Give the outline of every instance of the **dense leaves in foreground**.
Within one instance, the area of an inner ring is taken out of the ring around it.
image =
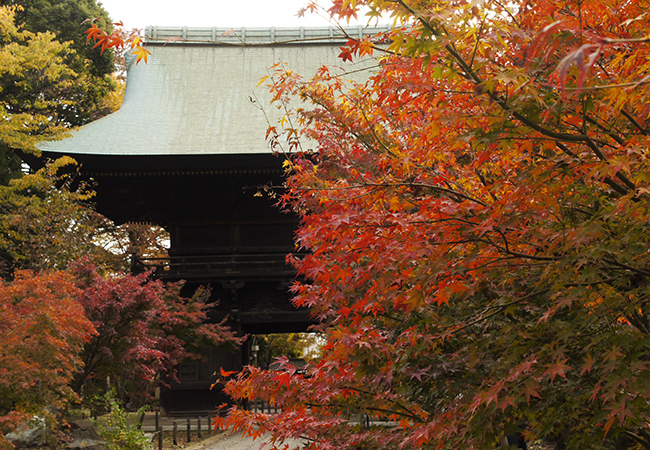
[[[307,281],[294,286],[296,305],[312,307],[328,340],[321,360],[304,376],[291,371],[267,372],[250,367],[229,382],[225,390],[237,400],[264,399],[282,409],[274,416],[234,408],[216,425],[231,426],[255,435],[270,431],[277,438],[308,437],[310,449],[492,448],[502,436],[522,431],[528,439],[545,438],[561,448],[650,448],[650,254],[649,87],[650,51],[648,3],[638,0],[472,2],[419,0],[335,0],[331,14],[345,18],[363,6],[373,15],[392,15],[398,25],[384,36],[351,42],[341,50],[343,60],[374,54],[379,66],[367,83],[347,82],[324,67],[312,80],[302,80],[293,72],[280,69],[271,77],[277,101],[290,110],[298,97],[307,105],[289,112],[294,128],[269,130],[273,146],[288,140],[288,180],[282,204],[302,217],[296,243],[310,254],[293,262]],[[361,426],[359,419],[365,415],[388,426]],[[303,136],[318,144],[314,151],[301,147]]]

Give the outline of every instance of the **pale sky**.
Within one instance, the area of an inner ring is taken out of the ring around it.
[[[101,0],[103,7],[107,10],[114,21],[123,21],[126,28],[143,28],[149,25],[165,26],[216,27],[236,28],[243,27],[292,27],[329,26],[330,24],[326,19],[315,14],[307,14],[301,18],[296,16],[299,10],[307,5],[308,0]],[[367,24],[367,19],[360,17],[362,26]],[[318,4],[328,5],[327,0],[323,0]]]

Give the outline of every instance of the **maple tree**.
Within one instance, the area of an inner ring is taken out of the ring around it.
[[[3,436],[23,421],[37,414],[49,418],[56,408],[62,407],[67,401],[76,398],[69,385],[73,375],[81,366],[82,362],[79,356],[80,350],[94,332],[92,324],[85,318],[82,307],[76,300],[78,291],[70,274],[59,271],[43,272],[37,275],[29,271],[19,271],[12,282],[0,282],[0,448],[13,448]]]
[[[16,12],[16,23],[21,24],[25,30],[35,33],[53,32],[57,41],[69,44],[69,52],[64,59],[64,64],[75,72],[74,82],[67,90],[57,93],[63,101],[57,112],[60,118],[72,126],[79,126],[101,117],[112,111],[106,108],[106,97],[112,95],[116,88],[116,83],[112,76],[116,69],[116,59],[113,51],[102,53],[90,45],[81,32],[85,28],[84,21],[90,17],[107,28],[111,23],[108,12],[95,0],[0,0],[0,3],[19,6]]]
[[[233,407],[214,424],[258,435],[269,432],[279,440],[306,436],[308,449],[491,448],[504,436],[522,431],[527,439],[548,438],[559,448],[650,448],[649,287],[650,267],[649,238],[649,50],[647,2],[637,0],[476,2],[419,0],[335,0],[330,11],[337,18],[353,17],[362,6],[371,17],[393,17],[396,26],[386,34],[347,43],[340,54],[344,60],[375,55],[379,66],[366,82],[347,81],[324,67],[309,81],[279,66],[272,77],[274,98],[290,111],[284,126],[268,130],[272,146],[288,155],[286,189],[280,203],[302,217],[296,244],[309,255],[290,258],[306,281],[294,285],[295,304],[312,308],[327,339],[322,358],[304,376],[291,369],[270,373],[250,366],[227,383],[225,390],[237,400],[264,399],[282,410],[273,416]],[[395,426],[363,426],[358,419],[364,414]],[[300,108],[290,101],[297,97],[307,102]]]
[[[199,290],[192,298],[185,298],[180,294],[181,284],[164,284],[159,280],[150,280],[148,272],[137,275],[121,274],[102,276],[92,264],[82,263],[73,268],[80,294],[77,299],[83,307],[87,318],[94,324],[97,333],[84,348],[81,357],[84,365],[82,371],[74,377],[73,388],[88,398],[97,393],[103,394],[109,389],[114,389],[120,401],[125,403],[140,404],[150,399],[154,387],[163,385],[174,379],[176,366],[186,358],[199,358],[199,349],[210,345],[221,346],[240,345],[241,339],[223,323],[209,322],[207,312],[214,304],[207,302],[210,294],[205,290]]]

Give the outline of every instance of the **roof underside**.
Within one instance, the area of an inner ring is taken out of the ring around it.
[[[161,45],[150,39],[148,64],[129,64],[125,97],[121,110],[74,131],[69,139],[44,143],[39,147],[46,152],[73,154],[122,155],[181,155],[248,154],[271,153],[265,138],[269,123],[275,123],[280,113],[276,108],[270,105],[270,95],[265,85],[257,86],[270,67],[280,62],[285,63],[293,71],[310,78],[322,65],[341,66],[340,54],[341,36],[328,39],[319,38],[319,43],[276,43],[252,45],[239,45],[210,41],[216,29],[190,29],[178,28],[173,30],[178,35],[193,36],[204,35],[203,43],[177,42]],[[370,60],[345,65],[345,70],[354,71],[371,65]],[[294,34],[309,40],[309,29],[295,29]],[[156,30],[159,39],[170,39],[174,32]],[[277,30],[269,29],[267,34],[277,41]],[[284,29],[283,34],[289,36],[288,30]]]

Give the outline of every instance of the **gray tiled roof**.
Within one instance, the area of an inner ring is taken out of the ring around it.
[[[321,41],[320,45],[296,44],[235,45],[202,41],[204,46],[177,41],[167,45],[155,44],[183,31],[196,42],[200,34],[208,30],[210,40],[217,29],[166,29],[149,27],[147,32],[153,33],[148,48],[152,53],[147,64],[129,64],[125,100],[120,110],[74,131],[71,138],[41,144],[41,150],[54,152],[114,155],[149,155],[270,153],[265,137],[268,125],[267,118],[273,122],[279,114],[276,108],[269,106],[270,94],[265,86],[257,86],[269,67],[279,62],[285,62],[293,71],[309,77],[323,64],[338,66],[343,64],[338,57],[341,38]],[[325,29],[282,29],[283,40],[292,33],[298,36],[315,36]],[[348,70],[371,66],[370,60],[346,65]],[[267,37],[279,38],[278,30],[266,29]],[[258,99],[258,106],[251,103],[250,98]],[[263,39],[261,30],[257,35],[258,41]]]

